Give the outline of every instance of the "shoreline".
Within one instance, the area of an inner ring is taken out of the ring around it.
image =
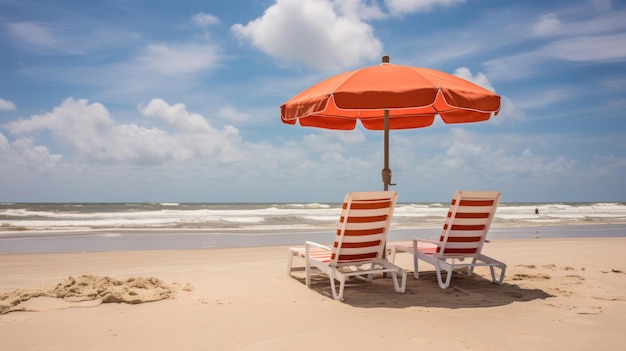
[[[0,254],[21,253],[52,253],[163,250],[184,250],[222,248],[233,248],[299,245],[308,240],[324,243],[331,243],[334,239],[335,228],[310,228],[252,229],[224,230],[220,228],[212,229],[191,229],[187,230],[173,229],[122,229],[62,231],[0,233]],[[568,238],[626,237],[626,224],[584,224],[586,225],[532,226],[492,226],[487,240],[516,239]],[[418,237],[430,239],[436,239],[441,231],[440,227],[412,228],[395,228],[391,227],[388,241],[403,241]]]
[[[221,228],[202,229],[108,229],[66,231],[14,232],[0,232],[0,254],[21,253],[51,253],[162,250],[189,250],[198,249],[260,247],[290,245],[299,245],[308,240],[324,243],[333,243],[335,228],[327,228],[231,229],[225,230]],[[532,226],[492,226],[487,240],[514,239],[569,238],[626,237],[626,224],[576,224],[576,225]],[[437,239],[441,230],[441,227],[397,228],[392,227],[389,233],[388,241],[403,241],[418,237],[430,239]]]

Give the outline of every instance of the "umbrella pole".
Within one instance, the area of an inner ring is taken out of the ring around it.
[[[384,186],[384,190],[387,192],[389,185],[396,185],[391,183],[392,172],[389,167],[389,110],[385,109],[384,112],[384,167],[382,171],[382,178]]]
[[[391,183],[391,179],[392,173],[389,167],[389,110],[385,108],[384,113],[384,167],[382,171],[382,177],[384,185],[384,191],[388,191],[389,185],[396,185]],[[387,257],[386,242],[383,251],[383,258]],[[387,273],[383,273],[383,277],[387,277]]]

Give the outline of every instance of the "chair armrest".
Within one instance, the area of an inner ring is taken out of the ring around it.
[[[441,243],[440,241],[427,239],[421,238],[414,238],[413,241],[413,245],[416,246],[418,242],[423,242],[436,245],[440,247]]]

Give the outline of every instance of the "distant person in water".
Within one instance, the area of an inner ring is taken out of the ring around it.
[[[535,214],[539,214],[539,212],[538,208],[535,208]]]

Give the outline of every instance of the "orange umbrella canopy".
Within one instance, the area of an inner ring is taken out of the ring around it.
[[[385,109],[389,115],[389,129],[405,129],[427,127],[434,123],[435,115],[439,115],[445,123],[468,123],[488,120],[493,113],[497,114],[500,109],[500,96],[473,83],[450,74],[432,69],[391,64],[385,55],[382,64],[363,68],[339,74],[312,86],[281,105],[281,119],[284,123],[295,124],[297,120],[301,125],[328,129],[349,130],[355,128],[358,119],[367,130],[383,130]]]
[[[446,123],[466,123],[484,121],[500,111],[500,96],[473,83],[450,74],[432,69],[390,64],[388,56],[384,56],[382,64],[363,68],[339,74],[310,87],[281,105],[281,120],[288,124],[294,124],[298,121],[303,126],[342,130],[350,130],[355,128],[358,119],[367,130],[384,130],[384,167],[382,171],[384,190],[391,184],[391,171],[389,167],[389,130],[420,128],[432,125],[437,114]]]

